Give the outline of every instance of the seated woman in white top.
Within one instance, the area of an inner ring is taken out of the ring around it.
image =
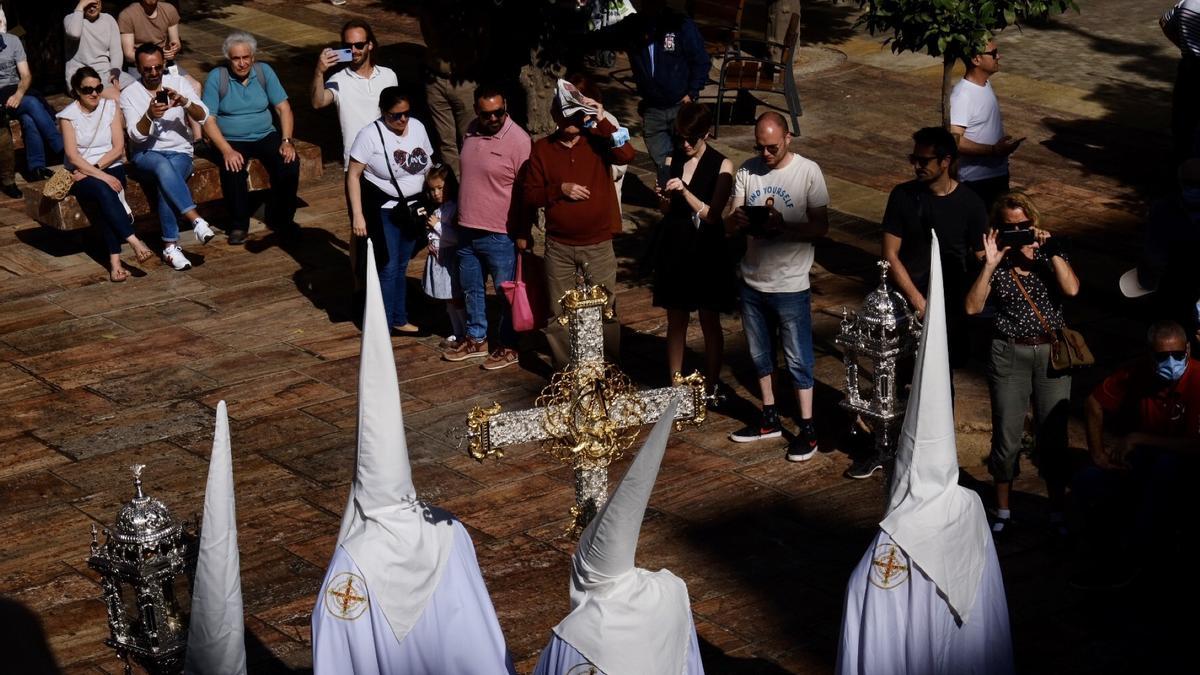
[[[385,310],[392,333],[404,335],[420,334],[420,329],[409,322],[406,309],[406,269],[417,247],[426,243],[425,218],[416,218],[411,210],[420,203],[424,185],[424,176],[431,167],[432,146],[423,124],[410,116],[411,102],[398,86],[384,88],[380,95],[380,118],[359,131],[351,147],[346,187],[350,205],[353,233],[361,244],[357,260],[364,260],[366,237],[373,239]]]
[[[83,205],[91,221],[98,226],[108,246],[111,282],[123,282],[130,276],[120,259],[122,241],[128,242],[133,249],[137,262],[143,263],[154,254],[135,234],[132,226],[133,218],[124,198],[125,174],[123,163],[125,144],[124,120],[119,105],[101,96],[104,85],[97,71],[89,66],[81,66],[71,77],[71,95],[76,100],[57,114],[64,143],[64,165],[72,171],[75,184],[71,191]]]

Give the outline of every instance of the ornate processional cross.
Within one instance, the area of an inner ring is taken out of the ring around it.
[[[607,470],[610,463],[622,455],[638,437],[637,427],[657,421],[673,398],[678,397],[676,428],[684,423],[701,424],[705,417],[705,381],[698,372],[686,377],[676,373],[673,386],[637,392],[627,377],[616,366],[603,360],[603,320],[612,318],[612,310],[608,308],[611,293],[601,285],[586,285],[581,279],[576,288],[569,291],[559,300],[564,312],[557,320],[568,329],[571,356],[565,369],[555,374],[536,400],[534,408],[501,413],[499,403],[485,408],[477,405],[468,415],[468,447],[470,455],[481,462],[489,455],[503,457],[502,447],[539,440],[545,452],[574,467],[576,502],[571,511],[574,520],[567,532],[581,533],[607,499]]]

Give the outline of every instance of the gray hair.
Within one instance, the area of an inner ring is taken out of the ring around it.
[[[223,43],[222,49],[224,56],[228,59],[231,48],[238,44],[245,44],[249,47],[252,56],[256,54],[257,48],[257,40],[249,33],[242,31],[237,31],[227,36]]]
[[[1187,342],[1187,337],[1186,332],[1181,325],[1173,321],[1167,320],[1162,320],[1154,323],[1149,327],[1146,337],[1148,345],[1152,348],[1157,342],[1174,338]]]

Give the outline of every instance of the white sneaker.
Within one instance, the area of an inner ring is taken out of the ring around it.
[[[190,269],[192,265],[184,255],[182,250],[177,244],[168,244],[163,251],[163,257],[164,261],[170,264],[175,270],[180,271]]]
[[[206,244],[215,237],[215,233],[205,220],[201,219],[198,219],[193,222],[194,233],[198,242]]]

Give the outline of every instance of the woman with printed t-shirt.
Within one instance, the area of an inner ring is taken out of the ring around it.
[[[388,87],[381,92],[379,103],[381,117],[358,132],[351,147],[347,183],[353,233],[361,243],[360,255],[365,255],[366,237],[371,236],[377,244],[374,248],[384,305],[393,333],[404,335],[418,334],[420,329],[408,321],[406,306],[406,269],[415,249],[426,242],[424,221],[416,219],[413,209],[419,208],[425,177],[431,166],[432,146],[423,124],[411,116],[411,101],[398,87]]]
[[[139,263],[145,262],[154,254],[135,234],[132,225],[133,219],[124,200],[125,170],[123,165],[125,136],[123,116],[118,103],[100,96],[104,86],[99,74],[91,66],[82,66],[76,70],[71,79],[71,96],[76,100],[57,114],[64,143],[64,163],[66,168],[73,171],[74,185],[71,191],[81,202],[97,207],[89,216],[99,225],[109,252],[110,281],[123,283],[129,276],[120,259],[122,239],[130,244]]]
[[[995,483],[997,514],[991,530],[998,536],[1006,534],[1011,525],[1010,496],[1012,483],[1019,472],[1019,454],[1025,417],[1032,394],[1035,409],[1038,468],[1046,482],[1053,524],[1062,527],[1065,508],[1067,429],[1071,383],[1070,374],[1050,369],[1050,354],[1055,332],[1064,326],[1062,298],[1075,296],[1081,287],[1060,240],[1041,228],[1040,215],[1029,196],[1013,191],[998,198],[991,212],[992,229],[984,238],[983,268],[967,294],[965,305],[967,314],[978,315],[988,303],[995,309],[995,332],[989,353],[988,380],[992,411],[992,443],[988,464]],[[1010,244],[1006,237],[1013,236],[1016,243]]]

